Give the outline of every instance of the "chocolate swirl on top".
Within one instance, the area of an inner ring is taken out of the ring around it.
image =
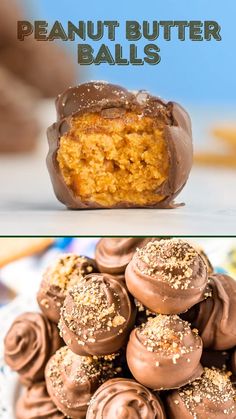
[[[103,206],[99,203],[91,201],[83,201],[80,196],[76,196],[73,192],[67,185],[61,173],[57,159],[57,153],[60,146],[61,137],[69,131],[72,118],[87,113],[96,113],[111,121],[119,117],[127,111],[132,111],[143,117],[147,116],[153,119],[155,123],[159,119],[163,120],[164,126],[164,140],[167,148],[169,164],[169,173],[167,178],[154,193],[164,195],[165,198],[160,202],[144,205],[127,202],[122,202],[108,207],[160,207],[162,208],[173,207],[173,199],[177,196],[184,186],[188,178],[192,164],[192,145],[191,122],[189,117],[185,110],[179,105],[173,102],[167,103],[159,98],[151,95],[147,92],[143,91],[133,92],[119,86],[102,82],[90,82],[68,89],[56,99],[57,121],[48,130],[49,151],[47,158],[47,166],[49,171],[56,196],[63,203],[70,208],[98,208]]]
[[[78,419],[84,419],[85,417],[89,402],[94,392],[104,381],[117,375],[118,371],[114,366],[114,357],[110,356],[106,358],[101,359],[89,357],[82,357],[75,354],[66,346],[57,351],[55,355],[48,362],[45,372],[46,383],[48,392],[58,409],[71,418]]]
[[[56,326],[48,320],[43,314],[37,313],[24,313],[16,318],[9,330],[4,340],[5,348],[5,362],[9,365],[11,369],[17,372],[20,376],[21,382],[27,385],[44,379],[44,371],[47,361],[56,350],[61,347],[61,340]]]
[[[215,369],[204,368],[204,372],[201,378],[188,385],[173,392],[168,395],[166,404],[167,408],[168,416],[171,419],[175,419],[179,418],[184,419],[194,419],[192,418],[203,419],[205,418],[210,419],[235,419],[236,415],[236,394],[230,381],[228,373]]]
[[[178,314],[185,311],[192,306],[205,298],[207,291],[207,284],[208,280],[207,273],[207,267],[204,261],[198,252],[189,243],[179,239],[171,239],[169,240],[151,241],[137,251],[126,269],[125,277],[127,286],[132,295],[145,306],[152,311],[163,314]]]
[[[87,276],[81,284],[72,288],[68,293],[61,312],[61,318],[59,324],[62,336],[66,344],[76,353],[80,355],[106,355],[118,351],[125,343],[129,333],[134,324],[136,313],[135,306],[130,297],[124,283],[107,274],[92,274]]]
[[[33,385],[26,389],[20,397],[17,402],[16,407],[16,419],[66,419],[63,413],[59,412],[57,408],[52,401],[47,392],[45,382],[41,382]]]
[[[97,272],[97,267],[95,262],[93,259],[83,256],[81,256],[71,253],[60,255],[60,257],[45,271],[37,296],[37,300],[40,307],[44,314],[51,320],[56,323],[58,323],[60,316],[60,311],[67,293],[68,289],[77,284],[87,275],[93,272]]]
[[[114,378],[109,380],[99,387],[92,398],[90,402],[87,414],[86,419],[103,419],[107,418],[124,419],[165,419],[166,417],[163,405],[159,397],[151,393],[151,391],[135,381],[131,379]]]
[[[126,267],[132,258],[132,257],[135,252],[137,247],[139,247],[144,240],[143,238],[102,238],[98,243],[96,247],[95,256],[96,261],[100,271],[106,273],[116,275],[124,273]]]
[[[157,315],[156,317],[147,319],[149,320],[145,323],[131,332],[130,339],[127,348],[127,363],[135,379],[144,385],[153,389],[165,389],[176,388],[185,384],[200,376],[202,372],[202,368],[200,364],[200,360],[202,353],[202,342],[196,330],[191,330],[189,324],[183,321],[176,315],[169,316],[165,315]]]
[[[236,281],[227,275],[214,274],[210,278],[209,284],[211,296],[195,307],[193,315],[192,325],[198,329],[203,341],[204,347],[217,350],[229,349],[236,346],[236,330],[235,326],[236,310]]]

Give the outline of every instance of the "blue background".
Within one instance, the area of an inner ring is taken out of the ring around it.
[[[136,20],[140,21],[147,20],[216,20],[221,26],[222,41],[200,42],[187,41],[182,42],[175,39],[169,42],[159,39],[155,41],[161,49],[161,63],[155,66],[146,65],[142,66],[112,66],[103,64],[99,66],[78,66],[78,72],[83,73],[83,80],[107,80],[134,89],[144,88],[166,98],[187,102],[210,104],[236,104],[236,29],[236,0],[223,1],[219,0],[160,0],[122,0],[118,2],[103,0],[23,0],[26,7],[26,16],[36,20],[47,20],[51,22],[58,20],[65,24],[69,20],[76,24],[77,20],[118,20],[121,24],[121,28],[118,28],[116,42],[120,43],[124,42],[125,32],[121,30],[125,20]],[[77,58],[76,47],[80,41],[78,37],[74,43],[67,42],[64,44],[73,49],[75,63]],[[143,45],[150,42],[144,39],[138,42],[141,57],[143,57]],[[106,37],[94,45],[96,51],[100,42],[108,43]],[[87,42],[92,44],[91,39]]]

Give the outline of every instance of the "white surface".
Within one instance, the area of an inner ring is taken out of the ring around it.
[[[185,202],[186,206],[171,210],[147,210],[143,209],[115,210],[88,210],[70,211],[58,202],[54,196],[45,164],[47,148],[45,129],[55,118],[51,104],[44,103],[41,111],[44,128],[38,151],[33,156],[15,157],[0,157],[0,235],[89,235],[93,236],[98,235],[236,235],[236,170],[210,169],[194,168],[186,186],[175,202]],[[225,111],[226,119],[222,110],[194,109],[190,112],[192,116],[194,136],[201,148],[207,140],[207,132],[219,118],[233,121],[233,112]],[[208,138],[207,147],[210,148],[210,142]]]

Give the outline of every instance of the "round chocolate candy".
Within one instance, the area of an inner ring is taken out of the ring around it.
[[[63,413],[60,412],[52,401],[47,392],[45,382],[41,382],[32,385],[24,391],[18,400],[16,404],[16,409],[15,411],[16,415],[16,419],[66,419]]]
[[[163,404],[162,404],[161,400],[157,394],[155,395],[149,390],[142,385],[131,379],[115,378],[107,381],[101,386],[98,389],[93,396],[90,402],[86,417],[86,419],[109,419],[113,418],[120,419],[165,419],[166,417]]]
[[[153,318],[149,318],[147,322],[132,331],[130,337],[127,347],[127,363],[135,379],[142,384],[150,388],[158,390],[176,388],[182,386],[200,376],[202,372],[202,367],[200,363],[200,359],[202,354],[202,342],[196,330],[191,330],[190,326],[187,322],[183,321],[176,315],[169,316],[165,315],[158,315]]]
[[[44,379],[44,371],[46,364],[49,359],[62,344],[57,327],[52,323],[41,313],[25,313],[17,317],[10,328],[4,340],[4,352],[5,362],[9,365],[11,369],[15,371],[20,375],[20,379],[23,384],[30,385],[30,384]]]
[[[70,208],[117,208],[140,207],[165,208],[173,207],[173,200],[183,188],[188,178],[192,164],[192,145],[191,122],[189,116],[181,106],[173,102],[166,102],[144,91],[132,92],[119,86],[102,82],[89,82],[69,89],[59,95],[56,102],[57,120],[48,130],[49,152],[47,158],[47,164],[56,196],[64,204]]]
[[[101,272],[107,273],[115,275],[123,274],[126,268],[137,248],[143,243],[144,239],[142,238],[101,238],[96,247],[95,255],[95,259],[97,263],[98,267]]]
[[[97,272],[97,267],[94,260],[85,256],[81,256],[71,253],[59,255],[57,260],[48,268],[44,274],[37,296],[38,303],[41,309],[48,318],[58,324],[60,317],[60,311],[69,288],[77,284],[87,275],[93,272]]]
[[[227,275],[215,274],[210,277],[209,285],[210,291],[210,296],[195,307],[192,318],[192,325],[198,329],[203,341],[204,348],[207,348],[217,350],[224,350],[232,348],[236,345],[236,330],[235,326],[236,316],[236,281]]]
[[[109,354],[118,351],[126,342],[130,331],[134,325],[136,313],[136,308],[129,295],[124,282],[116,280],[116,278],[106,274],[91,274],[86,277],[82,283],[70,289],[63,305],[59,326],[62,336],[66,344],[76,353],[80,355],[95,355],[99,356]]]
[[[125,277],[127,286],[131,294],[146,307],[152,311],[163,314],[178,314],[185,311],[206,297],[208,279],[207,272],[207,267],[201,255],[189,243],[179,239],[162,240],[149,242],[143,247],[137,250],[126,269]]]
[[[170,393],[167,397],[166,403],[168,418],[173,419],[191,419],[195,418],[200,419],[235,419],[236,415],[236,394],[231,382],[230,381],[228,373],[215,369],[204,368],[204,372],[201,378],[184,387]]]
[[[85,419],[87,409],[91,398],[96,389],[106,380],[113,377],[118,373],[114,366],[114,360],[112,356],[101,359],[90,357],[82,357],[73,353],[69,348],[65,346],[58,350],[51,358],[46,366],[45,375],[46,383],[48,392],[52,400],[60,411],[61,411],[67,416],[73,419]]]

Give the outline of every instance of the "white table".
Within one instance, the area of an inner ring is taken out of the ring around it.
[[[107,235],[208,235],[236,235],[236,170],[193,168],[189,181],[177,201],[187,203],[184,207],[172,210],[133,209],[125,210],[87,210],[71,211],[67,210],[55,199],[45,164],[47,149],[45,134],[43,134],[41,139],[39,148],[33,156],[11,156],[0,157],[0,235],[51,235],[55,236],[74,235],[94,236]],[[199,139],[196,145],[201,148],[203,141],[207,141],[208,147],[211,144],[206,134],[212,123],[222,116],[222,109],[200,108],[193,108],[191,112],[193,121],[195,138]],[[51,104],[45,103],[41,112],[44,128],[54,120],[54,111]],[[225,112],[227,119],[232,120],[235,114],[233,110]]]

